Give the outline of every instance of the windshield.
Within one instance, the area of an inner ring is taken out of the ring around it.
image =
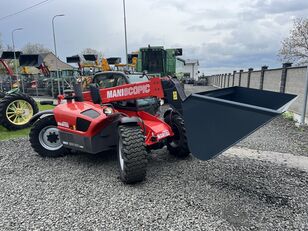
[[[146,75],[138,74],[132,74],[134,75],[129,74],[131,75],[127,75],[130,83],[143,82],[148,81],[148,77]]]

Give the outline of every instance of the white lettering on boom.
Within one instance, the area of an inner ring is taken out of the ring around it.
[[[129,96],[141,94],[146,94],[150,92],[150,85],[148,84],[144,84],[146,85],[141,85],[133,87],[124,88],[115,90],[111,90],[107,91],[107,97],[108,99],[112,98]]]

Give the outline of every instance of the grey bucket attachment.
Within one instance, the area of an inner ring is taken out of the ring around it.
[[[107,60],[108,64],[113,65],[122,63],[121,62],[121,58],[119,57],[109,57],[111,58],[107,58]]]
[[[97,55],[93,54],[84,54],[83,56],[86,61],[97,61],[97,57],[98,59]]]
[[[204,160],[208,160],[220,154],[227,149],[234,145],[277,116],[284,112],[297,96],[295,95],[238,87],[232,87],[223,89],[193,94],[187,97],[183,103],[183,113],[188,140],[189,147],[192,154],[199,159]]]
[[[39,68],[43,63],[43,57],[41,55],[37,54],[23,54],[25,55],[20,55],[19,60],[20,66],[33,66]]]
[[[16,55],[14,58],[14,52],[12,51],[3,51],[1,57],[1,59],[19,59],[19,58],[22,53],[21,51],[15,51],[15,55]]]
[[[73,55],[75,56],[66,57],[66,62],[69,63],[80,63],[81,59],[80,59],[79,55]]]

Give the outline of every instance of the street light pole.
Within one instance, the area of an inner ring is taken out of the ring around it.
[[[126,11],[125,4],[125,0],[123,0],[123,4],[124,16],[124,25],[125,41],[125,46],[126,62],[126,67],[128,71],[128,55],[127,40],[127,36],[126,21]]]
[[[19,82],[19,78],[18,74],[17,65],[16,55],[15,48],[14,33],[15,31],[19,31],[24,29],[22,28],[17,28],[15,29],[11,32],[11,35],[12,41],[14,56],[14,67],[16,76],[17,82]],[[24,87],[22,82],[22,88],[24,94]],[[12,89],[12,86],[11,87]]]
[[[64,14],[61,14],[53,16],[52,21],[53,38],[54,46],[55,55],[58,60],[58,58],[57,54],[56,41],[56,37],[55,32],[54,21],[56,17],[60,17],[64,16]],[[58,94],[61,94],[60,79],[58,65],[58,61],[57,59],[56,62],[56,68],[58,87]],[[54,96],[53,89],[52,91],[52,95]],[[53,82],[52,85],[53,87]],[[52,77],[51,78],[52,80]]]

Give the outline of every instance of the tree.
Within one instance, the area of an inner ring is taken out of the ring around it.
[[[308,62],[308,19],[299,18],[294,20],[293,27],[290,31],[290,35],[282,41],[282,46],[280,50],[279,51],[279,56],[282,62],[293,62],[300,65],[300,64],[304,64]]]
[[[31,42],[27,43],[22,49],[22,52],[25,54],[30,54],[47,53],[52,51],[48,48],[44,47],[44,45],[43,44],[35,43],[29,43]]]

